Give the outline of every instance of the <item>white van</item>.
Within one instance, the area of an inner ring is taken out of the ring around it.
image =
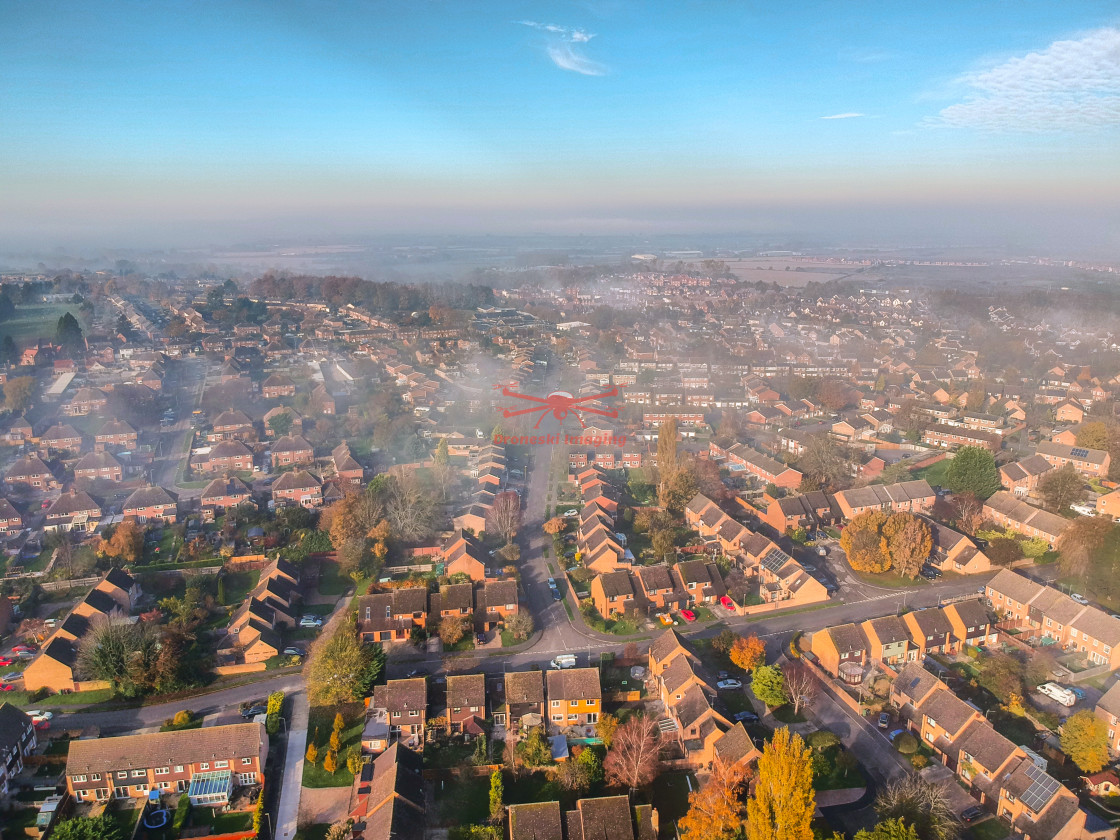
[[[557,669],[564,669],[573,668],[577,666],[576,656],[569,654],[562,654],[556,656],[550,663],[552,668]]]
[[[1038,692],[1052,698],[1064,706],[1071,707],[1075,705],[1076,701],[1076,697],[1073,692],[1063,687],[1053,683],[1044,683],[1038,687]]]

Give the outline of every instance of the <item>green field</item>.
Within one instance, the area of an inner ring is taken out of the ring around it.
[[[928,467],[913,471],[912,478],[917,479],[924,479],[932,486],[945,486],[949,469],[952,464],[952,459],[946,458]]]
[[[57,320],[68,311],[80,320],[79,307],[75,304],[36,304],[36,305],[19,305],[14,317],[0,324],[0,341],[9,334],[20,346],[38,338],[54,338]]]

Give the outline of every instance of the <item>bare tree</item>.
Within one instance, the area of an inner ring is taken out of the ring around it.
[[[974,493],[968,492],[954,495],[953,500],[957,526],[968,535],[974,535],[982,520],[983,514],[983,503]]]
[[[659,775],[661,768],[659,753],[659,730],[653,718],[638,714],[631,717],[616,730],[604,763],[606,781],[612,786],[628,788],[632,792],[649,784]]]
[[[431,531],[433,509],[431,497],[420,485],[413,471],[403,471],[394,477],[389,490],[387,507],[388,517],[395,532],[405,541],[414,541],[428,535]]]
[[[498,494],[495,498],[487,518],[487,527],[502,536],[507,544],[511,542],[521,523],[521,500],[517,493],[509,491]]]
[[[875,810],[881,820],[902,818],[908,825],[913,825],[922,840],[953,840],[958,834],[961,826],[955,810],[942,786],[914,774],[881,790],[875,802]]]
[[[787,694],[794,709],[794,714],[799,714],[802,708],[810,706],[817,692],[817,679],[804,663],[796,661],[783,668],[783,673]]]

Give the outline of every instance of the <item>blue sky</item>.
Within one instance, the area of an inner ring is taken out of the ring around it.
[[[975,2],[542,2],[206,2],[68,2],[0,0],[0,224],[12,229],[106,234],[140,228],[191,231],[231,224],[284,234],[307,227],[493,230],[635,230],[712,225],[748,227],[799,209],[1021,207],[1026,200],[1114,213],[1120,179],[1120,12],[1114,2],[983,0]]]

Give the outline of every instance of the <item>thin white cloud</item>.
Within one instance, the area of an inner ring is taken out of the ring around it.
[[[845,112],[841,113],[819,117],[823,120],[834,120],[858,118],[865,117],[867,114],[856,112]]]
[[[545,49],[546,54],[558,68],[588,76],[602,76],[608,72],[607,66],[588,57],[580,51],[579,46],[588,43],[596,35],[581,29],[575,29],[529,20],[520,20],[518,24],[550,34],[550,42]]]
[[[928,127],[964,127],[996,132],[1005,131],[1041,132],[1108,128],[1120,125],[1120,29],[1110,27],[1092,31],[1077,39],[1056,41],[1043,50],[1016,57],[985,70],[968,74],[956,81],[970,90],[962,102],[948,106],[922,124]]]

